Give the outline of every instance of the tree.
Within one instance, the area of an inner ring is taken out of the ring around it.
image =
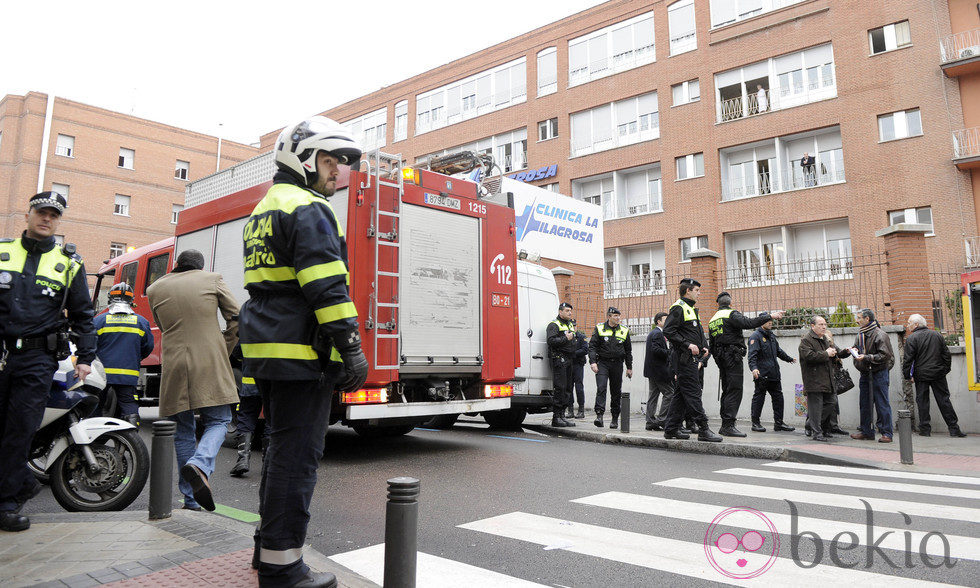
[[[854,327],[858,326],[855,318],[848,305],[843,301],[839,301],[834,311],[828,319],[828,326],[832,328]]]

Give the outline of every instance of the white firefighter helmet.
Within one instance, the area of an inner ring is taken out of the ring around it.
[[[285,127],[280,133],[275,146],[275,159],[278,167],[286,171],[290,171],[300,179],[304,180],[307,186],[313,186],[317,180],[316,159],[317,152],[323,150],[337,158],[340,163],[356,169],[362,153],[362,148],[349,131],[332,119],[320,116],[314,116],[294,125]]]

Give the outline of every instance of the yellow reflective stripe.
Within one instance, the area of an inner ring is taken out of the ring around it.
[[[104,368],[106,374],[110,374],[127,375],[139,377],[140,373],[138,370],[134,370],[118,368]]]
[[[355,306],[351,301],[321,308],[315,310],[315,315],[319,323],[323,324],[347,318],[355,318],[358,316]]]
[[[282,343],[255,343],[247,344],[243,343],[241,346],[244,357],[251,358],[289,359],[308,360],[317,360],[319,356],[315,350],[309,345]]]
[[[256,384],[255,379],[251,377],[247,377],[243,376],[242,379],[242,384],[247,384],[254,385]]]
[[[97,330],[97,335],[101,335],[105,333],[128,333],[137,334],[141,337],[145,335],[145,331],[134,327],[104,327]]]
[[[6,243],[0,243],[0,253],[8,253],[10,258],[6,261],[0,260],[0,271],[5,271],[22,273],[27,257],[27,252],[21,244],[20,239],[16,239]]]
[[[336,348],[332,348],[331,351],[330,357],[330,361],[341,362],[343,361],[339,352]]]
[[[296,279],[296,274],[294,268],[283,266],[281,267],[262,267],[246,271],[244,274],[244,283],[247,284],[265,281],[286,281]]]
[[[345,263],[340,260],[314,265],[303,269],[296,274],[296,278],[301,286],[318,279],[347,274],[347,268]]]

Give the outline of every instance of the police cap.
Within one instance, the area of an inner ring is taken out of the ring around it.
[[[619,310],[615,307],[610,306],[607,311],[607,315],[619,315],[621,314]]]
[[[573,308],[571,304],[566,302],[563,302],[559,304],[558,309],[561,310],[567,309],[571,309]]]
[[[62,215],[67,207],[67,202],[64,196],[56,192],[50,191],[45,191],[34,195],[29,201],[30,208],[35,209],[50,208],[55,210]]]
[[[716,302],[721,302],[722,297],[727,297],[731,298],[731,294],[726,291],[721,291],[716,298]]]
[[[680,281],[680,285],[688,285],[694,287],[701,287],[701,283],[693,278],[684,278]]]

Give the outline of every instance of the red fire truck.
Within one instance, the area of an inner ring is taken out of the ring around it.
[[[427,170],[402,167],[401,157],[375,152],[367,154],[359,170],[343,170],[336,193],[329,200],[341,226],[345,227],[351,273],[351,296],[358,310],[364,351],[370,365],[367,383],[360,391],[340,395],[333,404],[331,423],[340,422],[363,434],[402,434],[435,416],[509,409],[515,370],[519,365],[515,223],[514,209],[479,198],[478,184]],[[200,250],[206,258],[206,270],[219,272],[240,301],[245,301],[242,231],[250,213],[270,186],[275,164],[270,152],[188,184],[185,205],[177,224],[173,257],[188,249]]]

